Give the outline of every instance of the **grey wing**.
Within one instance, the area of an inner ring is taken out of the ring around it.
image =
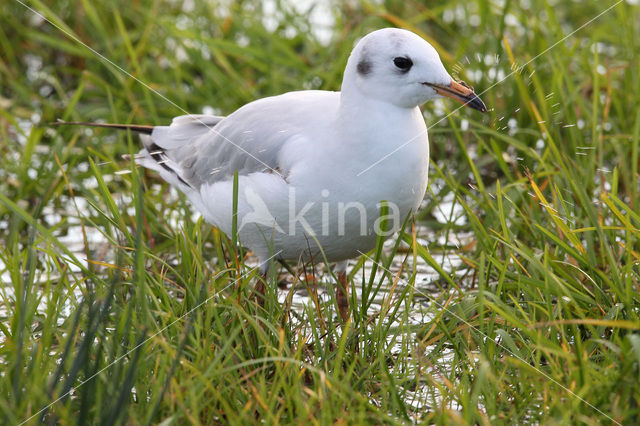
[[[263,171],[271,171],[279,173],[278,160],[279,152],[286,141],[289,129],[274,128],[273,123],[268,121],[269,113],[256,114],[254,109],[247,111],[241,109],[227,118],[215,116],[191,115],[176,117],[169,126],[159,126],[154,128],[151,135],[141,135],[145,148],[137,160],[139,164],[158,171],[168,181],[184,189],[199,189],[202,184],[215,182],[231,178],[236,170],[242,175]]]
[[[142,135],[145,148],[138,159],[140,165],[159,171],[164,179],[179,186],[182,190],[199,189],[202,185],[230,179],[236,170],[241,176],[257,172],[274,172],[286,179],[294,164],[292,160],[309,144],[320,143],[317,135],[323,133],[338,111],[340,93],[323,91],[299,91],[261,99],[245,105],[227,117],[209,116],[183,116],[175,118],[170,126],[155,127],[150,135]],[[299,149],[286,149],[295,146]]]

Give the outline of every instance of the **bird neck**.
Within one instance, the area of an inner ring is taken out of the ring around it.
[[[362,126],[372,129],[378,127],[388,127],[389,123],[394,123],[395,126],[406,124],[407,125],[416,120],[416,114],[420,115],[418,107],[406,108],[381,100],[373,98],[362,93],[356,85],[343,85],[340,97],[339,119],[346,126]]]

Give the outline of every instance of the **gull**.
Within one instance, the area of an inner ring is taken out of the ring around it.
[[[348,58],[340,91],[304,90],[260,99],[247,104],[226,117],[207,115],[185,115],[174,118],[169,126],[152,126],[67,122],[55,124],[81,124],[132,130],[139,133],[144,147],[136,157],[137,164],[158,172],[162,178],[182,191],[206,220],[230,236],[235,232],[239,242],[253,252],[261,265],[255,289],[256,299],[264,307],[266,278],[272,258],[282,261],[318,261],[336,264],[334,270],[337,276],[336,299],[340,316],[345,323],[349,320],[349,284],[347,278],[347,261],[373,249],[379,235],[390,236],[419,207],[427,187],[429,152],[427,129],[419,106],[433,98],[449,97],[483,113],[488,110],[471,87],[452,78],[443,65],[436,50],[426,41],[410,31],[394,28],[385,28],[370,33],[360,39]],[[381,210],[388,214],[381,219]],[[390,226],[380,229],[383,222]]]

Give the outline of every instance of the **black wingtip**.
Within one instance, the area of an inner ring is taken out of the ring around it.
[[[160,165],[166,170],[174,174],[181,183],[188,187],[193,188],[193,186],[181,177],[173,168],[169,167],[166,163],[166,150],[155,143],[152,142],[150,145],[145,147],[148,153],[155,162]]]

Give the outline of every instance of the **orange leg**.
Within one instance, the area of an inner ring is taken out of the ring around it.
[[[349,284],[346,271],[341,271],[337,273],[337,277],[339,282],[336,293],[336,298],[340,315],[345,324],[349,319]]]
[[[260,307],[264,309],[266,297],[266,289],[267,273],[259,272],[257,276],[257,281],[254,287],[254,298]]]

